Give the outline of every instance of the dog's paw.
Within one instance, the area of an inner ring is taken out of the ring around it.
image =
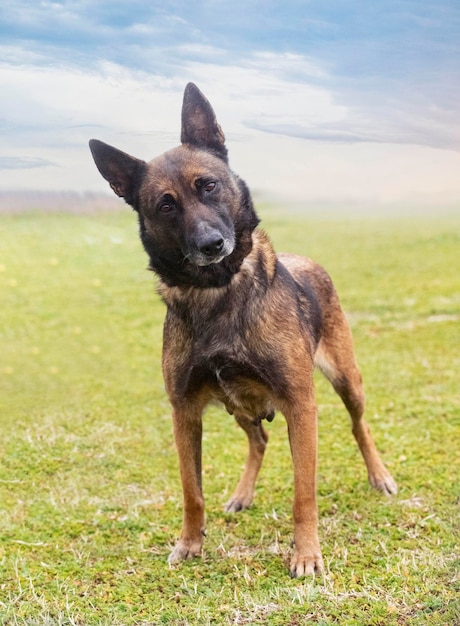
[[[202,540],[194,540],[180,539],[175,546],[170,554],[168,558],[168,563],[172,565],[181,561],[191,559],[195,557],[201,556]]]
[[[290,569],[290,574],[292,578],[297,578],[312,575],[321,575],[324,571],[324,565],[320,549],[319,548],[313,551],[305,553],[295,550],[291,560]]]
[[[229,513],[235,513],[248,508],[251,504],[253,499],[252,493],[244,495],[235,493],[227,502],[224,506],[224,512]]]
[[[387,496],[396,495],[398,491],[398,488],[396,483],[389,472],[385,469],[381,473],[372,475],[369,474],[369,482],[372,487],[377,490],[382,492]]]

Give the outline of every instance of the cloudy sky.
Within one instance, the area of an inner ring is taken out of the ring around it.
[[[460,3],[456,0],[275,0],[54,0],[3,0],[0,9],[0,190],[18,189],[104,191],[108,188],[95,169],[86,141],[94,136],[146,160],[178,144],[182,91],[187,81],[194,81],[212,102],[227,138],[231,164],[252,188],[307,204],[326,203],[378,206],[417,204],[436,207],[460,202]]]

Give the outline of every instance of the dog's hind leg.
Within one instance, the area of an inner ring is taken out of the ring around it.
[[[374,488],[388,495],[397,494],[397,485],[381,460],[368,425],[363,416],[365,403],[365,396],[363,388],[361,374],[355,359],[351,333],[348,323],[342,311],[339,307],[330,318],[325,320],[324,332],[315,356],[315,364],[332,384],[335,390],[342,400],[350,415],[352,424],[352,431],[367,466],[369,481]]]
[[[254,495],[255,484],[263,459],[265,450],[268,440],[268,436],[260,421],[255,421],[243,415],[235,414],[235,418],[240,427],[245,431],[248,438],[249,446],[249,451],[244,471],[238,484],[233,494],[224,507],[225,512],[236,512],[248,508],[252,502]]]

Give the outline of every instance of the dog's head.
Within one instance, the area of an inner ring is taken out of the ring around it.
[[[182,111],[181,145],[146,163],[98,140],[90,140],[90,148],[97,167],[117,195],[124,198],[138,213],[141,239],[150,259],[150,265],[168,285],[207,287],[217,287],[228,284],[251,249],[251,234],[258,222],[246,185],[229,169],[224,136],[209,102],[194,84],[189,83],[185,89]]]

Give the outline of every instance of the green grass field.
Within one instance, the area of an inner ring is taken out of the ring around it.
[[[330,271],[351,321],[368,398],[367,415],[381,453],[401,489],[398,496],[389,500],[368,488],[365,469],[349,430],[347,413],[325,381],[317,375],[320,422],[319,473],[320,536],[327,571],[323,578],[290,580],[287,571],[291,537],[292,471],[284,419],[280,414],[269,427],[270,441],[253,508],[238,515],[223,514],[222,507],[237,481],[246,453],[245,436],[224,411],[214,407],[205,415],[204,474],[208,532],[203,557],[169,569],[166,557],[181,528],[181,494],[167,398],[163,388],[160,366],[163,309],[138,238],[135,216],[127,208],[120,212],[83,215],[32,213],[0,216],[0,425],[0,623],[6,625],[260,624],[279,625],[460,625],[459,585],[460,297],[460,216],[354,219],[285,215],[267,207],[261,214],[277,249],[310,255]]]

